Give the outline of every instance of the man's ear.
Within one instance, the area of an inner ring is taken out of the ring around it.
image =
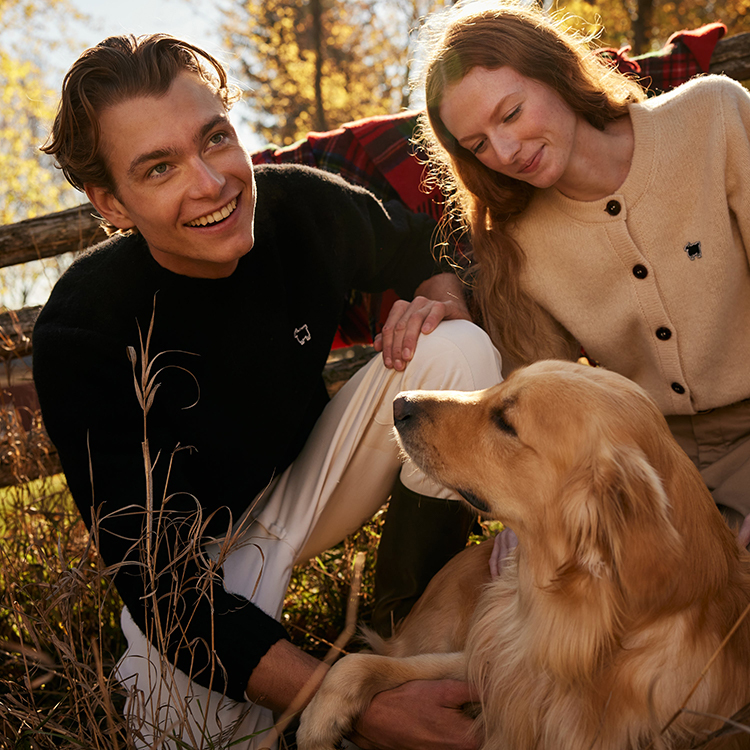
[[[109,189],[99,186],[86,183],[84,187],[85,192],[89,200],[100,215],[116,228],[122,230],[135,228],[135,224],[130,217],[128,211]]]

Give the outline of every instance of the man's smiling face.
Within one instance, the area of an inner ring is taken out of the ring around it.
[[[222,100],[196,75],[184,71],[177,76],[165,95],[130,98],[103,110],[99,117],[103,153],[115,186],[116,195],[100,187],[86,185],[86,193],[99,212],[120,230],[136,227],[146,240],[153,256],[162,266],[176,273],[192,277],[219,278],[229,276],[235,269],[239,259],[253,247],[255,188],[252,164],[228,118]]]

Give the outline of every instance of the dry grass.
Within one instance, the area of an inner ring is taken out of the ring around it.
[[[0,748],[38,749],[55,748],[124,748],[132,745],[133,735],[121,715],[126,695],[111,673],[126,644],[119,626],[121,602],[83,524],[62,475],[0,488]],[[361,596],[360,616],[367,616],[372,604],[372,572],[382,519],[381,514],[342,544],[295,570],[285,605],[284,621],[295,644],[321,657],[342,631],[355,556],[360,550],[367,553]]]
[[[71,748],[124,747],[125,741],[124,725],[118,714],[123,698],[109,676],[115,659],[125,644],[118,625],[120,602],[101,566],[63,480],[58,477],[4,489],[0,498],[2,509],[2,547],[0,551],[0,639],[4,656],[0,670],[0,730],[5,748]]]
[[[373,604],[373,576],[383,514],[381,510],[372,521],[339,545],[312,559],[307,564],[296,569],[288,589],[282,621],[289,632],[293,643],[319,658],[323,657],[345,627],[345,615],[347,600],[352,582],[352,573],[357,552],[367,552],[363,573],[359,602],[359,620],[369,620]]]
[[[77,513],[62,476],[57,476],[0,490],[0,654],[0,748],[30,750],[89,748],[113,750],[131,747],[134,736],[121,715],[126,695],[111,673],[126,644],[118,624],[121,603]],[[352,536],[295,571],[285,604],[284,621],[295,644],[321,658],[345,628],[345,612],[357,552],[367,553],[360,596],[359,620],[367,620],[373,604],[373,574],[383,512]],[[747,707],[734,718],[744,724],[748,721]],[[207,740],[204,748],[230,747]]]
[[[134,739],[121,716],[126,694],[112,676],[113,667],[126,645],[118,623],[121,603],[83,525],[61,475],[48,479],[0,490],[0,527],[2,534],[0,560],[0,747],[33,750],[51,748],[126,748]],[[352,537],[296,571],[285,606],[284,621],[295,643],[321,657],[343,629],[355,554],[362,549],[368,553],[363,586],[361,615],[371,607],[373,554],[379,536],[379,517]]]

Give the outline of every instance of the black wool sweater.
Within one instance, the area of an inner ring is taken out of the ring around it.
[[[110,238],[77,259],[57,283],[35,326],[34,337],[34,376],[47,429],[58,451],[73,495],[87,525],[96,524],[100,554],[108,565],[119,565],[113,580],[138,626],[156,643],[156,630],[166,631],[166,651],[177,666],[201,683],[241,701],[251,672],[273,643],[287,636],[282,625],[242,598],[225,592],[220,576],[209,577],[194,558],[208,537],[225,533],[272,477],[277,476],[296,458],[327,400],[321,374],[350,289],[374,292],[392,288],[408,299],[420,282],[437,271],[429,246],[434,222],[395,203],[382,204],[365,191],[325,173],[299,166],[269,166],[256,169],[257,199],[254,246],[227,279],[180,277],[156,263],[140,235]],[[153,516],[146,514],[148,492],[143,458],[144,424],[153,467]],[[139,401],[142,373],[141,347],[149,343],[145,361],[152,364],[144,382],[159,383],[152,401]],[[143,569],[144,543],[149,528],[154,577]],[[212,671],[212,652],[220,660]]]

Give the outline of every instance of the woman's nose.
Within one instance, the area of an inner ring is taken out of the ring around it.
[[[518,139],[506,137],[498,137],[493,140],[493,147],[498,159],[502,165],[507,166],[514,163],[520,151],[520,142]]]

